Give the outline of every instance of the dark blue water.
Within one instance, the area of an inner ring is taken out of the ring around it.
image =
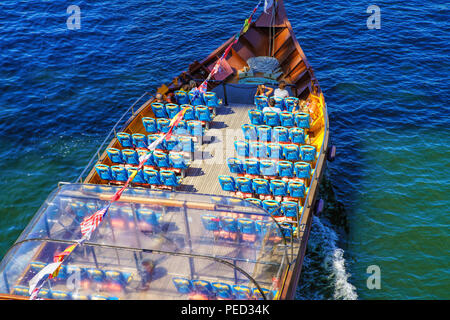
[[[315,70],[328,104],[332,142],[338,147],[338,159],[329,166],[320,192],[327,201],[325,213],[319,218],[315,217],[297,299],[450,299],[449,239],[450,171],[449,132],[449,7],[437,1],[413,1],[393,3],[389,1],[287,1],[286,8],[298,40]],[[0,256],[4,255],[58,181],[74,181],[115,122],[131,103],[145,91],[153,91],[162,83],[168,83],[194,60],[200,60],[238,31],[256,3],[252,1],[133,1],[34,1],[20,2],[5,0],[0,3],[0,189]],[[68,30],[66,8],[74,3],[81,8],[81,30]],[[381,7],[381,30],[369,30],[366,25],[368,6],[373,4]],[[379,266],[381,273],[381,289],[369,290],[366,284],[369,265]]]

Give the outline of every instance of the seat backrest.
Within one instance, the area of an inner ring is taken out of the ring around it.
[[[285,98],[284,99],[284,104],[287,110],[287,111],[292,112],[294,107],[297,105],[296,110],[298,110],[298,106],[299,98],[293,97],[287,97]]]
[[[294,127],[290,129],[289,130],[289,136],[290,140],[292,143],[301,144],[305,143],[305,134],[303,129],[302,128]]]
[[[298,211],[299,207],[297,203],[292,201],[285,201],[281,202],[281,211],[284,216],[292,218],[297,218]]]
[[[152,143],[160,138],[160,134],[151,134],[147,136],[148,144],[149,145],[153,144]],[[166,149],[165,142],[165,140],[162,140],[156,147],[157,149],[161,149],[162,150]]]
[[[275,179],[270,181],[270,187],[271,191],[274,196],[286,196],[287,194],[287,187],[286,183],[282,180]]]
[[[185,159],[183,155],[178,153],[169,153],[169,161],[172,167],[179,169],[185,169],[188,167]]]
[[[102,164],[99,164],[95,165],[95,170],[96,168],[97,173],[101,179],[106,180],[112,180],[112,173],[110,167],[106,165]]]
[[[219,175],[218,177],[221,188],[225,191],[235,191],[236,189],[234,178],[232,176],[224,175]]]
[[[248,112],[248,114],[251,124],[256,125],[261,125],[264,123],[262,111],[255,109],[250,109]]]
[[[139,164],[139,159],[138,155],[136,151],[132,149],[123,149],[122,152],[123,159],[124,159],[126,163],[131,164]]]
[[[260,163],[260,174],[266,176],[275,176],[277,175],[277,171],[275,162],[272,160],[261,160]]]
[[[237,226],[237,220],[232,217],[226,216],[222,216],[220,219],[220,225],[222,229],[223,230],[227,232],[236,232],[238,231]]]
[[[244,138],[247,140],[256,140],[257,138],[257,133],[256,126],[252,124],[243,124],[241,127],[243,132]]]
[[[170,120],[166,118],[160,118],[158,119],[157,120],[157,125],[158,131],[165,133],[168,132],[170,125]]]
[[[171,103],[169,103],[165,105],[165,107],[168,117],[172,119],[175,115],[176,116],[178,112],[179,113],[181,109],[179,105],[177,104]]]
[[[289,132],[287,128],[286,127],[278,126],[276,127],[274,127],[272,131],[272,141],[275,142],[290,142],[289,139]]]
[[[286,160],[299,160],[300,155],[299,152],[299,148],[297,145],[293,144],[287,144],[283,145],[283,155]]]
[[[179,184],[178,180],[174,172],[169,170],[160,170],[160,179],[162,184],[169,186],[178,186]]]
[[[225,283],[219,282],[213,282],[212,285],[213,289],[219,297],[226,299],[230,299],[233,298],[233,293],[230,285]]]
[[[211,121],[211,115],[210,111],[208,107],[203,105],[199,105],[195,107],[195,111],[196,119],[200,121]]]
[[[219,102],[217,96],[218,95],[214,92],[206,92],[203,97],[204,97],[205,102],[206,106],[211,107],[217,107],[219,106]]]
[[[262,158],[266,158],[267,156],[267,145],[262,142],[252,142],[250,143],[249,144],[249,156],[254,157]]]
[[[255,221],[251,219],[247,218],[239,218],[237,219],[238,225],[238,227],[241,233],[248,234],[254,234],[255,232]]]
[[[172,278],[172,282],[173,282],[175,287],[179,293],[186,294],[191,293],[193,290],[193,286],[190,280],[180,277],[176,277]]]
[[[243,171],[243,165],[241,160],[237,158],[228,158],[227,160],[227,164],[229,168],[230,172],[235,173],[242,173]]]
[[[295,173],[296,177],[300,178],[304,178],[306,179],[310,178],[311,174],[311,165],[309,164],[310,163],[298,161],[300,162],[296,162],[294,166],[295,170]]]
[[[283,158],[283,149],[281,144],[277,143],[269,143],[268,145],[267,143],[268,158],[278,160]]]
[[[303,161],[314,161],[316,157],[316,150],[314,146],[306,145],[302,146],[301,147],[301,157]]]
[[[218,231],[220,228],[220,220],[217,216],[210,214],[205,214],[201,216],[201,220],[203,225],[206,230],[211,231]]]
[[[244,141],[235,141],[234,144],[236,152],[238,156],[247,157],[248,157],[249,153],[249,146],[248,142]]]
[[[111,162],[116,163],[123,163],[124,161],[122,157],[122,154],[120,150],[115,148],[108,148],[107,151],[108,156],[111,161]]]
[[[255,205],[262,207],[262,200],[255,198],[249,198],[245,199],[245,200]]]
[[[154,118],[148,117],[143,117],[142,119],[145,130],[149,133],[153,133],[157,132],[156,120]]]
[[[159,167],[170,167],[169,159],[167,154],[163,152],[158,151],[154,151],[152,156],[153,158],[153,163]]]
[[[125,167],[117,165],[118,166],[113,166],[111,167],[112,175],[113,180],[120,181],[127,181],[128,177],[127,171],[125,168]]]
[[[147,148],[147,139],[146,135],[138,133],[134,133],[136,134],[132,134],[132,139],[133,143],[136,148]]]
[[[126,148],[133,147],[132,139],[130,134],[125,132],[118,132],[116,136],[119,142],[123,148]]]
[[[264,111],[263,117],[264,123],[269,126],[279,126],[280,122],[279,116],[277,112],[271,111],[266,111],[265,113]]]
[[[255,104],[257,108],[257,109],[262,110],[263,108],[268,106],[268,97],[263,95],[259,96],[255,96]]]
[[[239,177],[235,179],[235,181],[237,188],[240,192],[247,193],[251,193],[252,191],[252,182],[249,178],[243,177]]]
[[[155,102],[151,104],[151,106],[152,110],[155,116],[155,117],[160,118],[165,118],[168,116],[164,106],[164,104],[156,102]]]
[[[296,113],[295,118],[296,125],[301,128],[310,128],[310,118],[309,114],[300,112],[298,113]]]
[[[277,163],[277,167],[278,175],[281,177],[291,177],[294,175],[293,166],[292,162],[286,161],[280,161]]]
[[[235,295],[236,298],[242,300],[247,300],[251,298],[252,292],[250,288],[246,286],[238,285],[233,285],[232,289],[233,288]]]
[[[263,200],[262,203],[263,208],[268,211],[269,214],[276,216],[278,216],[280,212],[280,209],[274,210],[281,204],[277,201],[273,200]]]
[[[293,114],[290,112],[284,111],[279,114],[280,118],[280,122],[281,126],[287,127],[291,127],[295,126],[295,123]]]
[[[160,178],[159,175],[159,171],[152,169],[147,169],[147,168],[143,170],[144,176],[144,178],[148,184],[157,185],[161,184]]]
[[[186,121],[191,120],[195,120],[195,115],[194,106],[193,106],[189,104],[183,104],[179,107],[182,109],[186,109],[185,113],[184,114],[183,119]]]
[[[260,194],[270,194],[269,184],[268,180],[264,179],[253,179],[252,184],[253,189],[255,193]]]
[[[299,198],[303,198],[305,194],[305,186],[302,182],[298,181],[290,181],[288,184],[288,191],[291,197]]]
[[[272,133],[272,127],[267,125],[260,125],[256,127],[257,131],[258,140],[262,142],[266,142],[271,141]]]
[[[178,90],[174,92],[175,98],[178,104],[188,104],[189,102],[189,98],[187,93],[183,91],[179,90]]]
[[[243,165],[243,166],[245,173],[252,175],[259,175],[260,171],[259,165],[259,161],[254,159],[245,159]]]

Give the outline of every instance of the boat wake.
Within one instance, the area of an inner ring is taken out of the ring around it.
[[[355,300],[358,298],[355,287],[349,281],[350,274],[346,270],[346,262],[344,258],[344,251],[337,246],[338,236],[326,218],[320,218],[313,216],[312,226],[308,242],[307,252],[304,259],[299,285],[297,289],[296,299],[303,300],[328,300],[332,299],[341,300]]]

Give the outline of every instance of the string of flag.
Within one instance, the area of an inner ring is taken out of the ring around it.
[[[113,196],[107,205],[81,221],[80,227],[82,238],[76,241],[76,243],[69,246],[63,251],[54,255],[53,263],[48,264],[29,281],[29,288],[30,300],[37,300],[39,292],[48,279],[52,279],[57,277],[63,262],[75,249],[78,246],[89,240],[94,232],[102,222],[112,204],[120,199],[122,194],[151,156],[158,145],[172,136],[173,130],[183,118],[188,107],[182,109],[179,113],[172,118],[167,132],[161,136],[147,147],[148,151],[147,153],[139,157],[139,165],[128,178],[124,185]],[[236,35],[233,40],[228,46],[220,58],[216,62],[211,72],[201,85],[196,88],[194,92],[193,100],[197,98],[200,94],[205,94],[207,90],[207,83],[219,70],[221,63],[228,55],[233,45],[236,44],[240,36],[247,32],[252,21],[253,16],[263,1],[260,0],[250,15],[245,21],[241,29]]]

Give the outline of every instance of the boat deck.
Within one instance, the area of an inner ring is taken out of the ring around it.
[[[254,105],[234,104],[229,105],[218,108],[216,116],[210,125],[210,129],[206,131],[204,139],[205,141],[197,150],[194,155],[194,159],[188,169],[182,184],[178,190],[180,191],[229,196],[229,192],[222,190],[218,180],[218,176],[230,174],[226,161],[228,157],[235,156],[234,141],[244,139],[241,127],[242,124],[249,123],[248,114],[248,110],[254,108]]]

